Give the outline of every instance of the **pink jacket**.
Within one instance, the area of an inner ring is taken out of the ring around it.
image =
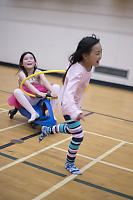
[[[84,67],[78,63],[77,63],[73,65],[72,65],[68,71],[66,76],[64,84],[61,90],[61,93],[59,98],[60,104],[60,108],[63,115],[70,115],[71,119],[75,120],[77,118],[78,114],[82,113],[81,108],[81,103],[83,95],[88,85],[90,80],[91,72],[88,72],[85,67]]]

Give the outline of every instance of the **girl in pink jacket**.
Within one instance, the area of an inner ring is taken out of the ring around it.
[[[83,140],[83,133],[82,128],[80,122],[80,120],[85,118],[84,117],[81,108],[81,103],[83,95],[89,83],[90,79],[92,66],[97,67],[102,56],[102,48],[100,42],[100,40],[96,38],[97,37],[93,34],[92,36],[88,37],[84,37],[79,43],[76,50],[69,58],[70,65],[69,66],[63,78],[63,85],[60,96],[60,108],[65,120],[65,123],[56,125],[52,127],[49,127],[43,126],[41,130],[41,134],[39,138],[39,142],[40,141],[46,136],[50,134],[54,134],[59,132],[63,133],[72,134],[72,139],[70,143],[68,151],[66,160],[65,167],[70,173],[75,174],[82,174],[81,170],[78,169],[75,165],[75,161],[77,152],[80,145]]]

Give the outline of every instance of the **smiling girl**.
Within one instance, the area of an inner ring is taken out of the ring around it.
[[[41,96],[45,99],[46,95],[45,93],[49,91],[50,92],[52,97],[57,97],[59,93],[60,87],[59,85],[55,84],[51,85],[43,74],[40,74],[36,76],[30,78],[24,82],[23,89],[29,93],[34,94],[36,94]],[[26,94],[19,88],[18,88],[16,89],[15,89],[13,94],[12,95],[8,100],[9,105],[15,107],[16,110],[16,112],[18,107],[23,107],[31,114],[31,118],[28,121],[29,124],[39,117],[39,114],[34,110],[33,105],[34,105],[41,99],[39,98],[35,98],[30,96]],[[25,52],[21,55],[19,63],[19,69],[18,78],[19,86],[24,79],[30,75],[36,73],[41,72],[36,66],[36,59],[33,53],[31,52]],[[52,108],[54,109],[55,105],[57,100],[53,99],[49,101],[51,101]]]
[[[81,108],[81,103],[83,95],[90,81],[91,73],[92,66],[97,67],[102,56],[102,48],[100,42],[100,40],[96,38],[97,37],[93,34],[92,36],[88,37],[84,37],[79,43],[75,52],[70,56],[69,60],[70,64],[64,76],[63,81],[63,86],[61,91],[60,104],[60,108],[63,116],[66,121],[65,123],[53,126],[54,127],[49,127],[43,126],[42,128],[42,132],[39,138],[39,142],[40,141],[46,136],[50,134],[54,134],[59,132],[63,133],[72,134],[72,139],[69,146],[66,160],[65,165],[65,167],[70,173],[75,174],[81,174],[82,172],[75,165],[75,161],[77,152],[80,145],[83,140],[83,133],[82,128],[80,122],[80,120],[85,118],[84,117]]]

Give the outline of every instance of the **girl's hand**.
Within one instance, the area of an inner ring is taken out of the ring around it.
[[[53,90],[51,93],[52,98],[53,97],[57,97],[57,95]]]
[[[81,113],[77,116],[76,121],[80,121],[81,120],[86,121],[84,119],[84,115]]]
[[[42,98],[46,98],[46,93],[40,92],[38,92],[38,95],[42,96]]]

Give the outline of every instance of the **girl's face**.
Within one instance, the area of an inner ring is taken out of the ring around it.
[[[23,59],[23,65],[26,70],[29,70],[33,69],[36,63],[35,59],[34,59],[33,55],[28,53],[28,54],[25,55]]]
[[[102,48],[100,43],[97,43],[97,44],[93,46],[91,51],[89,54],[85,54],[83,57],[84,59],[85,64],[86,62],[86,66],[91,67],[91,66],[98,67],[99,65],[99,63],[102,57]]]

